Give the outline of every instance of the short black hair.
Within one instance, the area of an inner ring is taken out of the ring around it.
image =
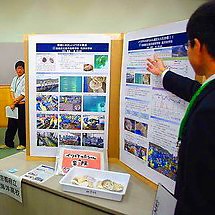
[[[24,67],[22,68],[25,69],[25,63],[22,61],[18,61],[17,63],[16,61],[15,68],[16,70],[18,66]]]
[[[188,22],[186,30],[187,31],[188,39],[190,41],[192,48],[194,45],[194,39],[197,38],[201,43],[205,45],[207,49],[209,54],[214,58],[215,58],[215,1],[213,0],[212,0],[200,6],[191,16]]]

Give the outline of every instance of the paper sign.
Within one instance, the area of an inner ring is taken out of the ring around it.
[[[158,188],[157,191],[156,196],[153,207],[152,215],[174,215],[174,213],[176,205],[177,200],[174,197],[165,187],[160,184],[158,184]]]
[[[14,110],[11,109],[10,106],[6,106],[5,108],[6,112],[6,117],[11,118],[18,119],[18,109],[16,106]]]
[[[54,175],[54,173],[55,169],[52,167],[44,165],[41,165],[32,170],[24,174],[22,177],[23,178],[30,181],[38,183],[42,183],[44,182]]]
[[[59,166],[62,174],[65,174],[74,166],[89,168],[99,169],[103,169],[103,156],[102,152],[96,151],[80,150],[72,149],[68,149],[62,148],[60,152],[59,162]]]
[[[12,174],[2,171],[0,171],[0,193],[3,193],[13,198],[22,203],[22,199],[21,184],[21,180],[22,178]]]

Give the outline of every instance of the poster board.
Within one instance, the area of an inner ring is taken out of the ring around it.
[[[27,156],[40,158],[55,157],[59,142],[59,138],[63,141],[68,138],[69,134],[72,133],[69,139],[76,139],[75,145],[82,145],[84,138],[92,135],[92,140],[96,138],[96,142],[100,144],[102,149],[107,149],[108,143],[109,99],[111,37],[107,35],[33,35],[26,38],[26,47],[28,51],[28,62],[27,66],[28,70],[26,75],[28,88],[28,111],[27,122],[29,118],[28,130],[30,134],[27,137],[27,142],[29,141],[27,148]],[[45,138],[50,137],[55,140],[58,139],[54,147],[36,147],[43,144],[40,137]],[[52,125],[55,127],[39,127],[39,121],[49,115],[51,115],[47,121],[54,121],[48,125]],[[63,117],[74,122],[71,128],[63,125]],[[51,110],[38,104],[43,100],[51,103]],[[96,79],[100,81],[99,86],[94,87],[92,82]],[[100,123],[95,123],[95,127],[87,128],[90,123],[95,121]],[[48,85],[40,84],[45,82],[51,83],[52,87],[51,93]],[[75,100],[78,102],[78,108],[69,102]],[[66,101],[71,105],[68,107],[64,107],[64,101]],[[72,114],[79,118],[75,121],[72,117]],[[74,81],[73,85],[69,84]],[[95,108],[91,111],[92,106]],[[78,88],[73,86],[80,86]],[[87,145],[85,140],[85,147]]]
[[[166,65],[175,72],[187,77],[195,78],[192,68],[188,61],[186,47],[187,43],[187,39],[185,31],[187,20],[156,27],[145,29],[135,32],[131,32],[125,35],[124,41],[123,60],[121,86],[120,113],[120,160],[133,169],[156,184],[161,183],[171,191],[174,191],[177,163],[177,153],[178,149],[176,146],[178,133],[180,122],[183,116],[188,103],[163,89],[161,78],[151,74],[146,69],[146,59],[153,57],[154,54],[163,59]]]

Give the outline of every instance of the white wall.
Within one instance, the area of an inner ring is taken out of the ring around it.
[[[23,42],[23,34],[54,33],[115,33],[126,32],[140,29],[146,27],[187,19],[198,6],[207,1],[203,0],[0,0],[0,42]]]

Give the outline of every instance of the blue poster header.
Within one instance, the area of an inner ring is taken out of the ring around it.
[[[37,43],[36,46],[36,52],[108,52],[109,50],[109,43]]]
[[[188,41],[186,32],[182,32],[184,33],[171,34],[154,37],[146,38],[137,40],[129,41],[128,47],[128,51],[136,50],[149,49],[166,47],[173,46],[183,45],[187,43],[187,41]]]

